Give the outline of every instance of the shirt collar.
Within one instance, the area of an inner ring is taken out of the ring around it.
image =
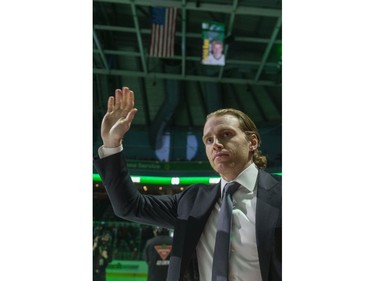
[[[248,191],[253,192],[255,187],[257,177],[258,173],[258,169],[254,162],[252,163],[236,177],[233,181],[240,183],[240,185],[247,189]],[[221,194],[223,191],[223,189],[226,183],[229,183],[221,177]]]

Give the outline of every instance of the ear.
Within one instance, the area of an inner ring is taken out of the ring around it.
[[[254,151],[258,148],[259,144],[259,141],[257,136],[255,135],[257,134],[249,134],[251,135],[247,135],[247,139],[249,140],[249,149],[250,151]]]

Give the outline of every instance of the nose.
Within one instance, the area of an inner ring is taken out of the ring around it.
[[[215,136],[213,143],[214,150],[215,149],[221,149],[223,146],[219,139],[220,138],[216,138]]]

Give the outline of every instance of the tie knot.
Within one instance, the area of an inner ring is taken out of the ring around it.
[[[230,194],[228,195],[232,196],[236,190],[239,188],[240,184],[237,182],[229,182],[231,183],[227,183],[224,188],[224,194]]]

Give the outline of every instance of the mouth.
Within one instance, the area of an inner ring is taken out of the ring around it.
[[[229,154],[225,153],[216,153],[213,158],[213,161],[218,160],[220,160],[224,158],[229,156]]]

